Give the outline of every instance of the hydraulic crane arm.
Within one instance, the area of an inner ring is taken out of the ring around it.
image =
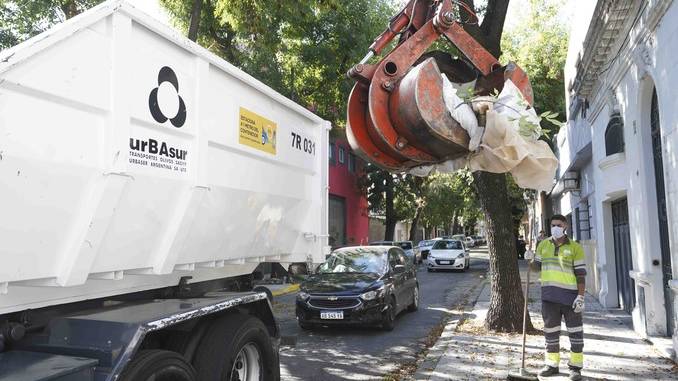
[[[476,15],[460,0],[411,0],[390,22],[388,28],[375,39],[364,59],[348,71],[348,76],[357,81],[348,100],[348,122],[347,135],[352,148],[365,159],[391,171],[401,171],[414,166],[437,162],[462,156],[468,153],[469,136],[446,109],[442,95],[443,73],[454,82],[467,82],[475,79],[475,93],[480,96],[502,88],[505,80],[510,79],[518,88],[528,103],[532,104],[532,90],[527,76],[521,68],[511,62],[505,67],[460,25],[461,14]],[[427,51],[442,35],[464,55],[463,60],[444,59]],[[389,53],[382,54],[383,50],[399,35],[399,41]],[[374,55],[382,55],[376,64],[367,64]]]

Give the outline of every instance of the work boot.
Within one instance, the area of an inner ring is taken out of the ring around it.
[[[569,379],[573,381],[577,381],[582,379],[581,373],[581,369],[573,367],[570,367],[569,370]]]
[[[559,374],[559,369],[560,368],[547,365],[543,368],[542,368],[538,375],[544,377],[548,377],[553,376]]]

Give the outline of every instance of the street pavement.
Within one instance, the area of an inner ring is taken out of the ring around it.
[[[394,331],[386,332],[376,327],[321,328],[310,331],[301,330],[297,324],[294,313],[295,292],[274,298],[273,307],[283,336],[297,336],[297,342],[295,347],[283,346],[280,351],[281,373],[282,380],[384,380],[402,371],[414,372],[417,360],[425,357],[427,348],[433,344],[447,321],[461,317],[456,312],[456,306],[475,301],[487,272],[488,264],[484,250],[471,250],[471,268],[465,272],[444,272],[428,273],[424,264],[420,265],[417,275],[420,287],[420,309],[415,312],[403,312],[398,316]]]

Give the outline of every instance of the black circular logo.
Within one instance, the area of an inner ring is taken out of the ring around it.
[[[179,128],[183,126],[186,120],[186,109],[185,104],[182,98],[179,94],[179,88],[177,76],[173,70],[169,67],[165,66],[160,69],[158,76],[158,86],[151,91],[149,97],[149,110],[155,121],[159,123],[165,123],[168,119],[174,127]],[[161,106],[158,101],[158,92],[165,82],[172,85],[174,89],[174,94],[178,99],[178,110],[162,110]]]

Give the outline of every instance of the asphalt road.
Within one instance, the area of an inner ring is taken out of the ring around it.
[[[420,265],[417,275],[420,287],[420,309],[412,313],[405,311],[398,316],[395,329],[390,332],[381,331],[378,327],[367,327],[321,328],[310,331],[301,330],[298,326],[294,314],[294,304],[296,293],[280,296],[275,299],[273,305],[283,335],[297,337],[296,347],[282,347],[280,352],[281,360],[281,374],[283,380],[381,380],[386,375],[396,370],[400,364],[414,363],[417,355],[426,348],[426,342],[431,340],[428,336],[446,319],[454,316],[451,308],[466,301],[469,291],[480,284],[485,276],[488,268],[487,256],[485,250],[471,250],[471,268],[465,272],[444,272],[428,273],[424,264]]]

